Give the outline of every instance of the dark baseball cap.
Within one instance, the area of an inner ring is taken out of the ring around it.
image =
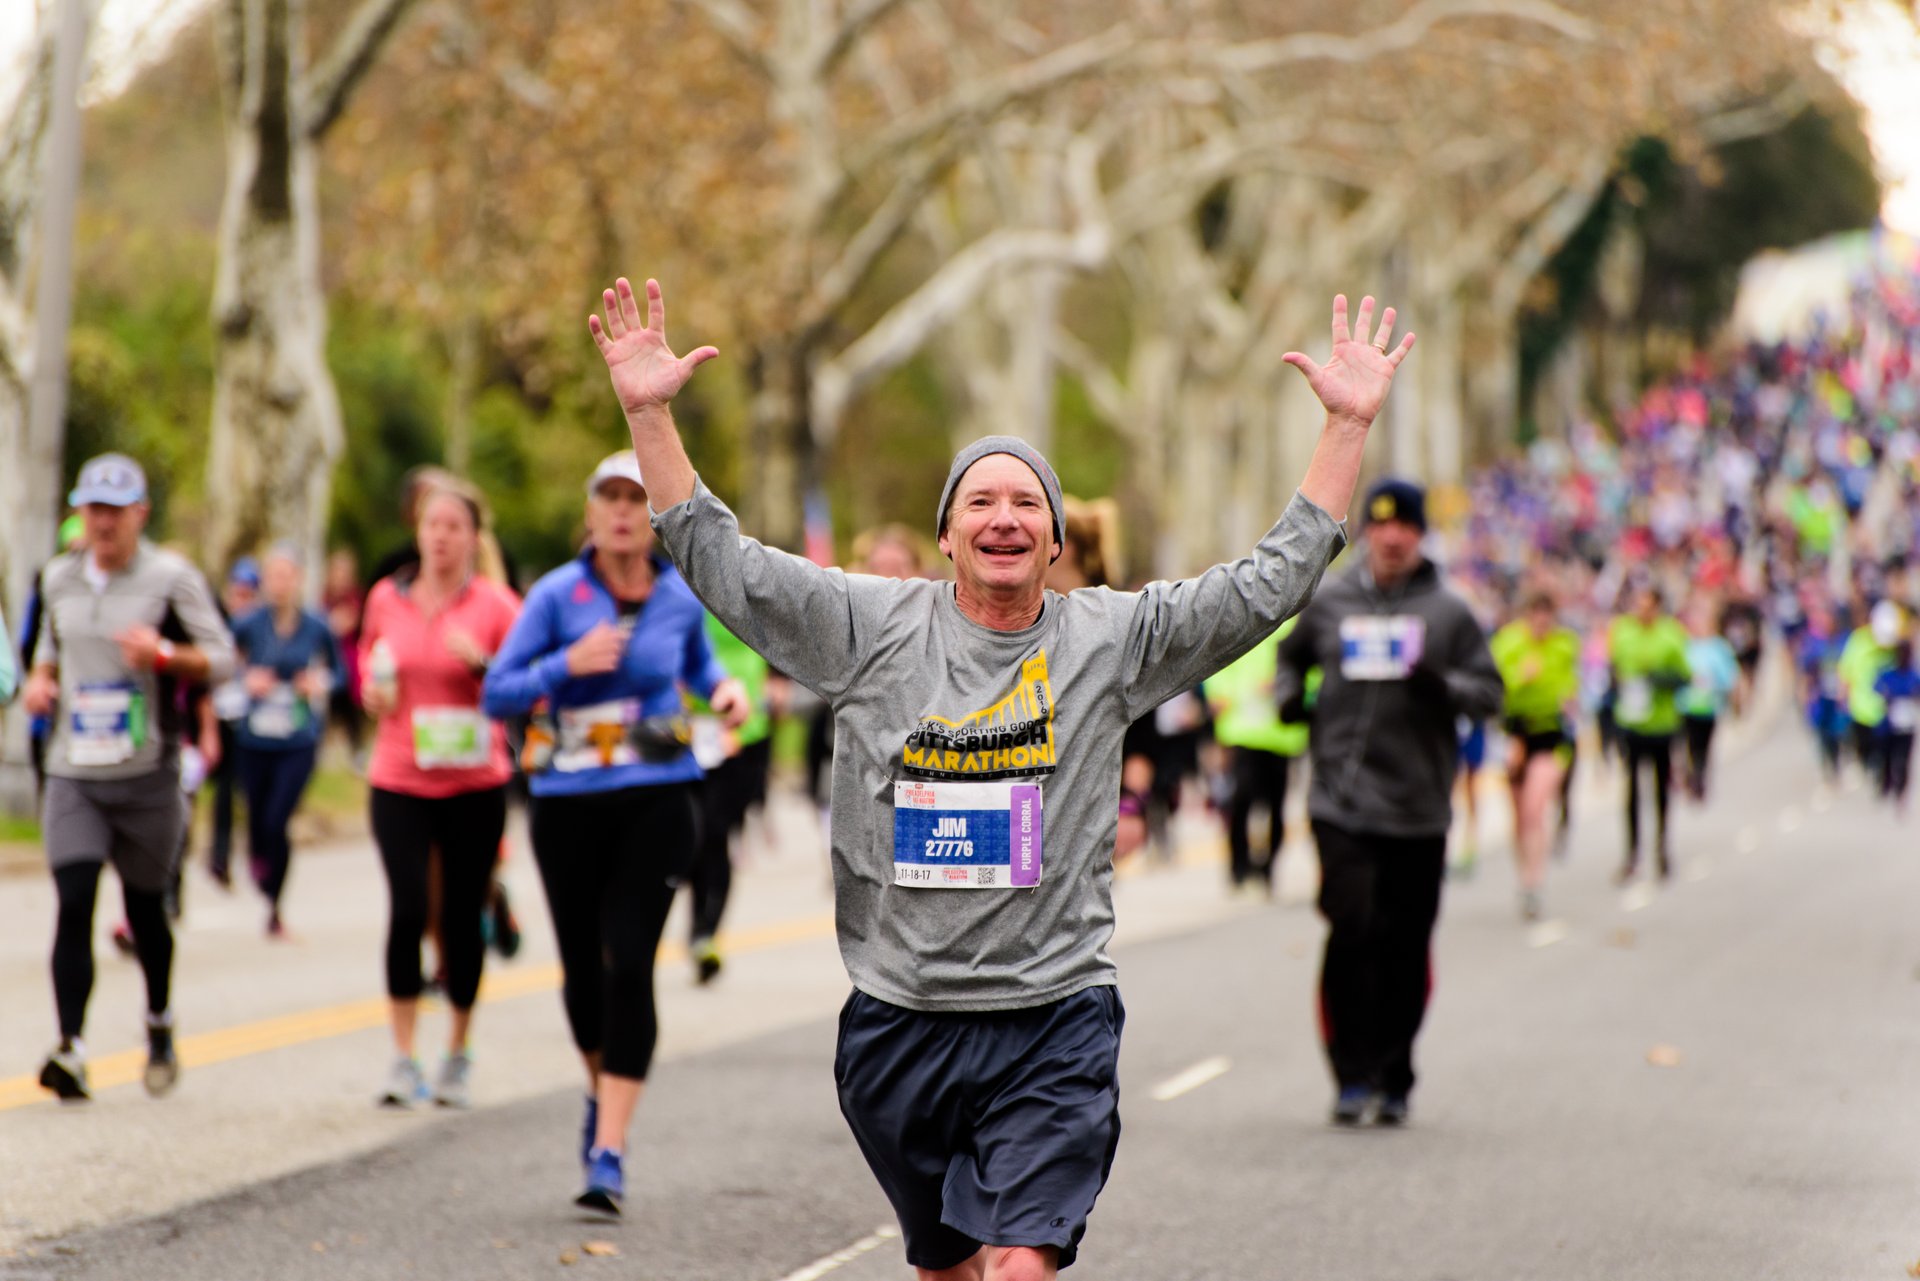
[[[1368,492],[1365,507],[1365,520],[1368,525],[1398,520],[1423,531],[1427,528],[1427,521],[1424,490],[1412,482],[1396,478],[1383,478],[1375,483]]]

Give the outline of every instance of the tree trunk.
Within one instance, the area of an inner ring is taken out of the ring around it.
[[[207,484],[209,560],[217,569],[268,541],[290,540],[304,550],[311,584],[320,582],[332,469],[344,448],[341,413],[326,356],[326,314],[319,267],[319,215],[314,144],[302,126],[296,90],[304,73],[304,0],[228,0],[222,11],[221,49],[226,56],[228,173],[218,241],[219,266],[214,290],[215,388]]]
[[[774,338],[759,345],[751,362],[754,391],[750,412],[749,467],[745,473],[740,500],[740,513],[745,531],[769,545],[799,552],[805,545],[804,497],[815,471],[811,464],[811,429],[808,421],[809,389],[806,355],[782,338]]]

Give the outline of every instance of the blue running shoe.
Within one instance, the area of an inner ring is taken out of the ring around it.
[[[598,1107],[596,1095],[586,1095],[580,1142],[580,1157],[583,1167],[590,1166],[597,1133]]]
[[[624,1193],[624,1181],[622,1155],[618,1152],[603,1148],[594,1148],[591,1153],[587,1165],[586,1188],[574,1203],[578,1206],[615,1217],[619,1217]]]

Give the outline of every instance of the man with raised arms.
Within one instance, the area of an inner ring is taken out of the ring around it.
[[[1328,413],[1300,491],[1251,554],[1184,581],[1137,591],[1046,592],[1043,577],[1062,547],[1062,495],[1052,467],[1015,437],[989,436],[959,451],[946,480],[936,519],[939,549],[955,564],[954,582],[890,580],[824,569],[741,536],[735,516],[697,480],[667,406],[714,347],[676,357],[667,345],[660,287],[647,281],[647,319],[624,278],[589,322],[629,425],[661,539],[694,591],[733,633],[829,702],[835,715],[832,852],[839,945],[854,987],[842,1014],[835,1072],[843,1114],[900,1219],[908,1259],[923,1281],[1017,1281],[1049,1277],[1072,1262],[1118,1143],[1117,1053],[1124,1016],[1107,947],[1113,928],[1111,885],[1123,734],[1130,721],[1244,653],[1305,603],[1345,538],[1341,521],[1356,485],[1367,433],[1414,336],[1388,350],[1394,310],[1373,331],[1374,299],[1364,299],[1350,334],[1344,296],[1335,300],[1328,362],[1290,352]]]

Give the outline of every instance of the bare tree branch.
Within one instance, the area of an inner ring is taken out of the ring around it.
[[[954,162],[955,148],[940,145],[913,154],[882,203],[846,243],[838,258],[814,283],[799,311],[797,327],[804,332],[823,322],[852,296],[879,258],[900,238],[921,208],[929,192]]]
[[[1012,104],[1110,67],[1135,47],[1134,36],[1124,24],[994,76],[967,83],[946,96],[925,105],[899,121],[848,157],[846,172],[856,179],[875,165],[889,162],[900,152],[963,122],[987,120]]]
[[[902,4],[905,0],[855,0],[850,12],[840,21],[829,40],[820,50],[814,62],[814,74],[829,77],[852,47],[871,29]]]
[[[1090,406],[1108,424],[1118,427],[1130,420],[1128,391],[1116,374],[1087,346],[1064,329],[1056,326],[1050,335],[1055,358],[1078,379],[1087,395]]]
[[[1043,261],[1056,266],[1089,269],[1106,260],[1113,241],[1099,198],[1097,147],[1084,138],[1076,140],[1069,152],[1067,180],[1077,225],[1069,232],[1010,229],[997,230],[967,246],[888,312],[848,348],[813,371],[811,402],[813,428],[821,445],[829,443],[852,396],[911,356],[938,327],[971,302],[994,273],[1024,263]]]
[[[325,58],[312,68],[297,91],[300,126],[311,140],[320,140],[340,116],[355,89],[377,58],[379,51],[404,16],[414,0],[363,0]]]
[[[1306,61],[1362,62],[1417,46],[1434,26],[1446,21],[1477,17],[1500,17],[1539,24],[1573,40],[1590,41],[1596,37],[1593,24],[1547,0],[1420,0],[1397,21],[1355,36],[1309,33],[1240,44],[1219,50],[1212,59],[1223,68],[1242,73],[1271,70],[1285,64]]]
[[[775,80],[774,68],[762,47],[762,30],[755,13],[739,0],[680,0],[701,12],[735,52],[766,80]]]

